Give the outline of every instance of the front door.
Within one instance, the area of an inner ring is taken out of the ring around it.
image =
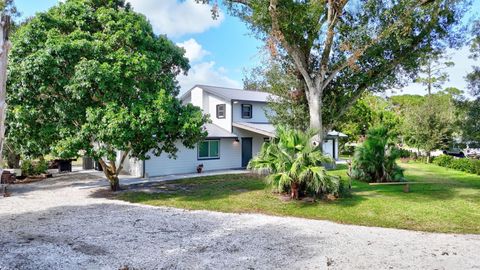
[[[242,167],[246,167],[251,159],[252,157],[252,138],[242,138],[241,142],[242,146]]]

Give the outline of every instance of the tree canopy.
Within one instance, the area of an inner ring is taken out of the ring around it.
[[[343,0],[305,1],[277,0],[224,0],[230,11],[247,23],[255,34],[269,45],[272,54],[287,58],[293,65],[300,76],[309,112],[310,127],[320,131],[320,138],[362,95],[365,91],[380,92],[402,82],[402,78],[409,77],[413,78],[419,70],[418,61],[433,51],[443,50],[445,47],[458,45],[460,31],[457,27],[464,10],[464,2],[455,0],[419,1],[414,0],[354,1]],[[213,2],[208,0],[196,0],[203,3]]]
[[[403,126],[405,141],[408,145],[422,149],[426,152],[428,158],[432,150],[448,148],[452,143],[456,118],[456,109],[453,97],[450,93],[440,92],[428,96],[423,103],[417,106],[410,107],[405,113],[404,126]]]
[[[37,156],[51,153],[58,157],[67,158],[76,157],[84,153],[97,159],[101,164],[114,189],[118,188],[118,174],[123,166],[116,163],[117,151],[122,151],[121,162],[129,156],[144,159],[164,153],[174,156],[177,150],[175,143],[178,139],[188,147],[193,147],[195,143],[205,135],[202,126],[206,120],[199,109],[191,105],[182,105],[176,97],[180,89],[175,76],[189,69],[188,61],[184,56],[184,51],[165,37],[155,35],[150,24],[144,16],[135,12],[122,0],[109,1],[87,0],[69,0],[58,4],[46,12],[40,13],[18,29],[14,36],[10,61],[9,100],[10,106],[8,135],[26,155]]]

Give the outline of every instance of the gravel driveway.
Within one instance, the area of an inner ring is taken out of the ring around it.
[[[73,173],[43,182],[12,186],[12,197],[0,198],[0,269],[215,269],[467,269],[480,269],[480,235],[435,234],[391,229],[345,225],[324,221],[266,216],[258,214],[228,214],[205,211],[188,211],[177,209],[137,205],[93,196],[105,183],[97,173]]]

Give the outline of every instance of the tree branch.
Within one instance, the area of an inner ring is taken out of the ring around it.
[[[320,64],[320,69],[319,73],[315,79],[315,84],[318,89],[324,80],[328,67],[328,61],[330,57],[331,49],[333,44],[333,40],[335,35],[335,31],[334,31],[338,17],[340,16],[340,13],[343,9],[348,0],[344,0],[339,3],[338,11],[335,7],[333,0],[329,0],[328,9],[328,13],[327,18],[328,26],[327,33],[324,44],[324,49],[322,53]],[[322,86],[322,91],[324,88]]]
[[[122,156],[120,162],[118,169],[116,172],[116,173],[117,178],[119,174],[123,168],[123,164],[125,160],[128,155],[129,151],[125,151]]]
[[[282,45],[287,51],[294,61],[297,68],[302,75],[309,89],[312,89],[314,86],[312,79],[309,73],[308,68],[307,58],[303,55],[299,49],[291,45],[285,38],[280,28],[280,23],[279,25],[277,9],[278,0],[270,0],[269,12],[271,17],[272,23],[272,34]]]

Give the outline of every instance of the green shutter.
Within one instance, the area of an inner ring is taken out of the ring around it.
[[[209,142],[207,141],[203,141],[198,144],[198,156],[201,158],[207,158],[209,155]]]
[[[210,157],[218,157],[219,155],[219,141],[210,141]]]

